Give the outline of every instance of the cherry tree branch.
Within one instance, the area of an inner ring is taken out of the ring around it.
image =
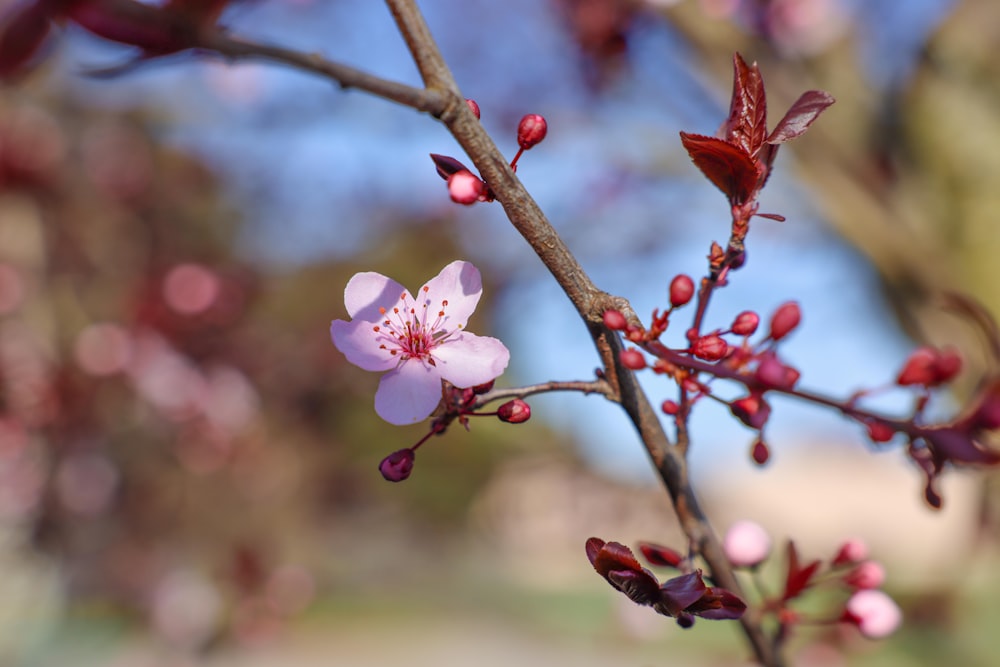
[[[515,174],[511,166],[468,107],[414,0],[385,0],[388,7],[423,79],[424,89],[381,78],[314,54],[305,54],[235,38],[219,31],[204,30],[198,37],[198,47],[234,60],[264,60],[283,64],[328,78],[344,88],[354,88],[430,114],[441,121],[463,148],[504,209],[510,222],[528,243],[564,291],[587,326],[602,361],[604,380],[576,390],[599,392],[622,406],[636,429],[671,498],[676,515],[692,546],[703,556],[717,584],[740,595],[741,588],[691,484],[684,448],[672,444],[635,374],[621,363],[622,342],[617,333],[605,326],[602,313],[611,309],[635,317],[627,300],[613,296],[597,288]],[[758,662],[769,667],[781,667],[783,660],[763,631],[758,615],[749,610],[740,620]],[[509,395],[527,395],[522,388]]]
[[[433,89],[415,87],[376,76],[362,70],[337,62],[326,59],[318,54],[308,54],[276,46],[258,43],[234,37],[217,30],[210,30],[199,36],[200,47],[233,60],[262,60],[283,64],[333,80],[343,89],[356,89],[437,117],[441,115],[446,105],[446,96]]]

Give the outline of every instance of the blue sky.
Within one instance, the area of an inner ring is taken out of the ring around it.
[[[286,69],[263,65],[147,67],[113,82],[70,77],[76,92],[111,106],[128,106],[140,101],[171,112],[162,132],[178,144],[203,155],[216,168],[251,221],[244,252],[277,267],[363,254],[387,231],[364,204],[375,199],[418,217],[448,209],[471,259],[487,272],[514,278],[511,289],[500,295],[493,323],[514,353],[510,379],[519,383],[590,377],[597,360],[579,320],[532,254],[507,225],[498,205],[453,210],[427,156],[431,151],[462,156],[442,127],[415,112]],[[712,133],[722,119],[728,90],[709,90],[689,65],[691,57],[670,31],[656,24],[645,25],[637,37],[635,70],[614,85],[613,95],[589,96],[574,62],[564,55],[573,49],[547,5],[533,0],[471,3],[458,1],[427,4],[428,19],[466,94],[481,103],[483,121],[501,147],[514,153],[513,127],[521,113],[540,112],[549,120],[550,138],[522,159],[519,174],[601,288],[628,297],[643,316],[664,303],[667,283],[676,272],[700,276],[710,241],[727,238],[728,211],[723,197],[689,165],[677,139],[678,130]],[[725,326],[736,312],[750,307],[764,315],[791,298],[803,304],[804,324],[783,349],[803,373],[802,385],[840,395],[890,379],[906,355],[908,343],[886,318],[872,270],[824,226],[806,191],[781,168],[786,152],[762,199],[763,208],[787,215],[788,223],[757,220],[749,240],[749,263],[713,301],[708,325]],[[418,83],[416,72],[384,6],[367,0],[345,0],[335,3],[260,3],[237,8],[227,17],[237,32],[329,56],[388,77]],[[920,41],[951,3],[944,0],[851,2],[862,23],[859,50],[874,82],[886,86],[904,76]],[[577,433],[588,456],[621,475],[648,476],[648,464],[620,410],[593,397],[555,396],[536,399],[536,414]],[[820,410],[779,403],[768,431],[775,450],[816,437],[858,433],[858,428]],[[694,464],[731,450],[743,457],[753,435],[715,405],[701,408],[693,426],[700,438]],[[120,49],[77,35],[69,49],[74,66],[117,62]],[[221,84],[255,93],[247,100],[221,99],[210,91]],[[673,388],[653,378],[647,385],[655,402],[674,395]],[[390,274],[392,267],[370,267]]]

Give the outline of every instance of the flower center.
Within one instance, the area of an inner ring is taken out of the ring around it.
[[[407,292],[401,294],[398,304],[390,311],[383,307],[378,310],[384,317],[383,321],[372,328],[378,336],[380,349],[386,350],[390,355],[399,357],[400,364],[414,358],[436,366],[431,353],[434,348],[446,342],[461,327],[447,328],[447,300],[442,300],[436,314],[432,309],[432,301],[428,296],[428,287],[423,288],[424,298],[421,304],[411,303]]]

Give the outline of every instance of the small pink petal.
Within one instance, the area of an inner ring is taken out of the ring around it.
[[[357,319],[352,321],[334,320],[331,324],[330,332],[333,343],[345,356],[349,362],[365,370],[372,371],[385,371],[394,368],[399,362],[399,358],[391,355],[387,350],[380,348],[381,343],[377,334],[373,329],[373,322]]]
[[[375,409],[377,414],[387,422],[398,425],[413,424],[426,418],[434,411],[441,399],[441,376],[436,368],[415,360],[411,360],[382,376],[375,398]]]
[[[497,339],[464,332],[459,336],[444,343],[433,351],[433,356],[438,364],[437,368],[442,378],[460,388],[470,387],[490,381],[502,374],[508,364],[510,356],[509,350]]]
[[[392,309],[399,301],[402,294],[410,294],[401,284],[381,274],[374,272],[363,272],[352,276],[345,289],[345,305],[349,314],[352,318],[374,322],[383,319],[378,308]]]
[[[448,330],[463,328],[477,306],[483,291],[481,275],[477,268],[469,262],[457,260],[444,267],[439,274],[427,282],[418,293],[418,298],[431,300],[433,309],[441,308],[442,299],[448,301],[445,311],[445,318],[441,328]]]

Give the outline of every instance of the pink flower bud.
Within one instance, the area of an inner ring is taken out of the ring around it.
[[[646,360],[644,356],[640,351],[633,349],[628,349],[621,352],[620,359],[624,366],[632,370],[640,370],[646,367]]]
[[[501,405],[497,411],[497,415],[500,420],[509,423],[515,424],[522,423],[530,419],[531,413],[530,406],[523,400],[517,398]]]
[[[844,576],[844,581],[847,585],[857,589],[872,589],[877,588],[883,584],[885,580],[885,571],[883,566],[879,562],[869,560],[860,563],[853,569]]]
[[[609,328],[613,330],[620,331],[625,330],[628,324],[626,319],[622,313],[616,310],[608,310],[604,312],[603,317],[604,324]]]
[[[470,205],[476,203],[485,194],[485,184],[477,177],[467,170],[463,170],[452,174],[448,179],[448,189],[452,200],[463,205]]]
[[[671,305],[676,308],[687,304],[693,297],[695,288],[693,281],[690,277],[684,274],[679,274],[670,282],[669,295]]]
[[[717,361],[725,357],[728,351],[728,344],[718,334],[710,334],[695,340],[691,347],[691,352],[696,357],[708,361]]]
[[[763,527],[756,523],[748,520],[741,520],[731,525],[723,539],[723,550],[732,565],[739,567],[753,567],[760,564],[769,556],[773,542]]]
[[[481,113],[480,108],[478,104],[475,100],[471,99],[466,99],[466,104],[474,114],[477,119],[481,119]]]
[[[663,401],[661,405],[661,409],[665,414],[670,415],[676,415],[679,411],[680,407],[675,401],[667,399]]]
[[[518,143],[521,149],[526,150],[530,149],[542,141],[545,137],[547,133],[547,123],[543,116],[536,114],[527,114],[520,121],[517,134]]]
[[[762,440],[758,439],[754,441],[751,450],[751,459],[758,465],[764,465],[769,459],[770,454],[768,446]]]
[[[862,590],[853,594],[846,604],[842,620],[856,625],[864,636],[873,639],[880,639],[889,636],[898,628],[902,621],[902,612],[896,603],[884,592],[876,590]]]
[[[833,566],[851,563],[859,563],[867,559],[869,552],[867,544],[861,540],[856,538],[852,538],[843,543],[832,562]]]
[[[801,316],[801,312],[797,303],[793,302],[787,302],[778,307],[778,308],[772,316],[770,324],[770,332],[769,336],[772,340],[777,341],[785,337],[800,324]]]
[[[749,311],[743,311],[736,316],[731,327],[731,331],[736,335],[745,336],[751,335],[758,329],[760,317],[755,312]]]
[[[406,479],[410,476],[414,463],[415,453],[411,448],[405,448],[397,451],[384,458],[380,463],[379,470],[382,475],[387,481],[396,482],[400,482]]]

